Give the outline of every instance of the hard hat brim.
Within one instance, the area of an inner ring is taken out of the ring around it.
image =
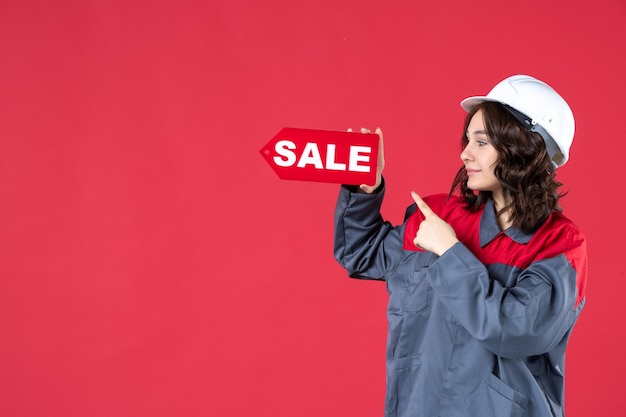
[[[502,104],[506,104],[501,101],[491,98],[484,96],[471,96],[473,97],[464,98],[466,99],[462,100],[460,104],[463,109],[469,112],[473,107],[481,103],[486,101],[490,102],[494,102]]]

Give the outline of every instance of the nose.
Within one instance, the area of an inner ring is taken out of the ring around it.
[[[471,152],[469,148],[469,142],[464,148],[461,153],[460,155],[460,159],[464,162],[469,161],[471,160],[472,156]]]

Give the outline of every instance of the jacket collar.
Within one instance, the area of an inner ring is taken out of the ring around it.
[[[493,200],[489,199],[486,203],[480,221],[480,246],[484,247],[492,241],[501,231],[497,221]],[[512,226],[502,232],[519,244],[527,244],[535,233],[526,233],[516,227]]]

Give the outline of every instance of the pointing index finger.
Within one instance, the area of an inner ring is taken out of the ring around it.
[[[418,208],[426,218],[433,216],[435,216],[435,214],[432,210],[424,201],[419,195],[419,194],[414,191],[411,191],[411,195],[413,199],[417,205]]]

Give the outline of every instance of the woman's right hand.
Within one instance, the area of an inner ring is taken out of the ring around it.
[[[358,189],[362,192],[370,194],[374,192],[382,183],[382,172],[384,168],[385,161],[384,158],[384,154],[383,133],[381,128],[376,128],[375,132],[379,137],[378,155],[377,164],[376,181],[374,185],[361,184]],[[372,132],[366,128],[361,128],[361,133],[368,134]],[[348,129],[348,131],[352,131],[352,129]]]

